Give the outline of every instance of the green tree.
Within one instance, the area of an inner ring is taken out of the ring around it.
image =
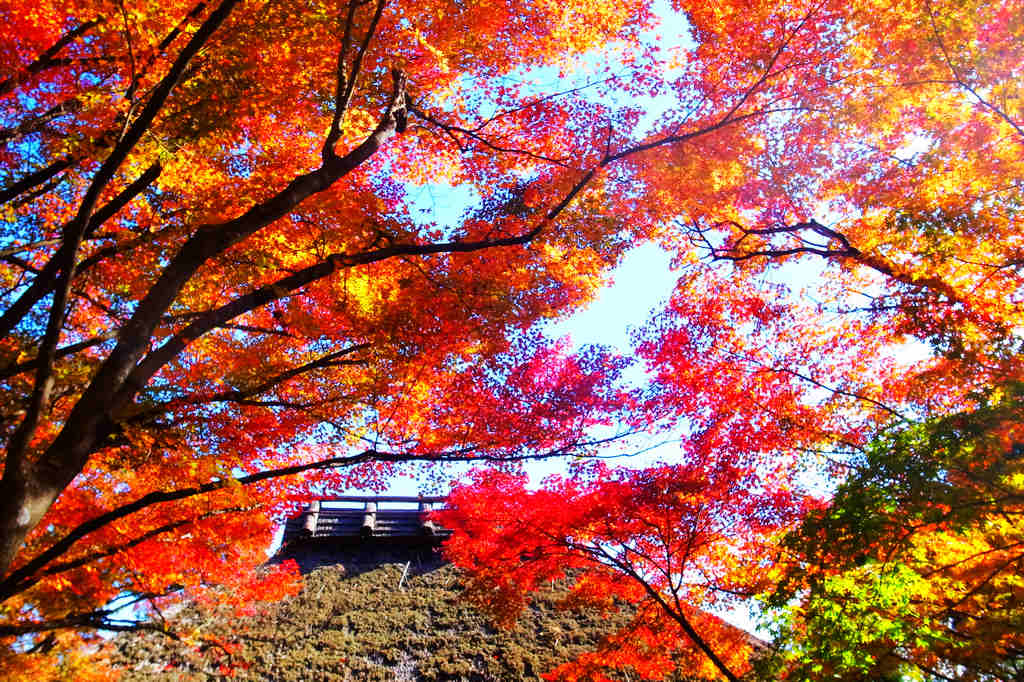
[[[783,545],[791,555],[786,579],[767,603],[777,609],[781,649],[774,670],[799,679],[861,679],[882,674],[906,674],[915,679],[1009,680],[1024,674],[1024,568],[1024,386],[1015,383],[987,393],[976,410],[891,429],[872,442],[827,507],[809,515]]]

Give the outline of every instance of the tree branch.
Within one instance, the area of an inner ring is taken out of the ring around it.
[[[276,375],[250,388],[238,390],[228,390],[208,395],[198,395],[169,402],[174,405],[187,404],[199,404],[224,401],[243,402],[248,398],[264,393],[289,380],[314,370],[337,366],[365,364],[362,360],[342,360],[343,357],[370,347],[370,343],[361,343],[320,357],[314,360]],[[146,419],[165,412],[169,405],[131,415],[133,420]]]
[[[627,561],[622,561],[599,546],[598,551],[640,585],[652,600],[678,624],[686,634],[711,661],[720,672],[731,682],[739,682],[739,678],[728,668],[706,641],[697,631],[681,611],[672,607],[664,598],[650,583],[637,573],[633,566]]]
[[[154,505],[177,501],[237,486],[246,486],[265,481],[315,470],[337,469],[366,462],[489,461],[493,459],[474,445],[459,449],[420,453],[384,452],[371,447],[355,455],[329,458],[308,463],[288,466],[239,477],[213,480],[206,483],[174,490],[152,492],[133,501],[110,510],[81,524],[22,566],[10,572],[0,583],[0,603],[21,591],[19,587],[65,553],[81,539],[103,527]],[[522,455],[519,460],[539,460],[565,456],[580,449],[602,444],[614,439],[607,438],[591,441],[577,440],[540,453]]]
[[[954,78],[953,83],[961,87],[973,96],[980,104],[1012,127],[1019,137],[1024,141],[1024,128],[1014,120],[1010,118],[1006,111],[992,104],[978,93],[976,89],[967,83],[954,64],[939,31],[934,12],[930,2],[927,2],[927,7],[934,38],[942,54],[944,61]]]
[[[116,337],[117,331],[108,331],[89,339],[62,347],[56,350],[54,354],[55,358],[61,358],[78,353],[82,350],[99,345]],[[32,370],[36,368],[38,363],[38,357],[6,368],[0,369],[0,380],[9,378],[26,371]]]
[[[15,126],[0,129],[0,144],[5,143],[9,140],[42,130],[48,123],[67,114],[81,110],[82,104],[79,99],[72,97],[51,107],[43,113],[23,120]]]
[[[79,159],[72,155],[68,155],[32,173],[0,191],[0,205],[4,204],[26,191],[44,183],[76,163]]]
[[[86,460],[83,456],[70,466],[65,462],[55,462],[44,457],[30,466],[25,459],[26,450],[47,408],[54,382],[53,363],[67,309],[78,252],[93,213],[98,198],[144,133],[151,125],[193,58],[227,17],[239,0],[222,0],[193,35],[156,88],[140,114],[126,129],[94,176],[79,206],[76,217],[64,227],[61,258],[57,262],[50,315],[41,341],[33,388],[23,419],[11,437],[7,449],[2,484],[14,497],[8,504],[17,504],[30,487],[48,491],[45,496],[56,496],[83,467]],[[24,536],[39,520],[31,514],[19,513],[0,545],[0,567],[8,567]],[[44,512],[50,504],[39,505],[38,512]]]
[[[94,27],[104,22],[104,18],[101,16],[86,22],[67,33],[26,67],[22,69],[15,75],[0,82],[0,96],[7,94],[19,85],[25,82],[27,78],[48,68],[55,64],[54,58],[62,49]]]
[[[206,0],[200,0],[180,22],[161,41],[150,55],[145,65],[136,73],[125,94],[125,99],[132,101],[144,75],[180,34],[188,22],[198,17],[205,8],[207,4]]]
[[[174,521],[149,530],[136,537],[122,543],[61,563],[52,565],[29,577],[13,588],[18,593],[31,588],[41,580],[48,577],[79,568],[88,564],[130,549],[158,536],[218,515],[251,510],[243,507],[233,507],[206,512],[195,518]]]
[[[848,259],[872,269],[896,281],[921,289],[926,289],[946,297],[951,303],[962,303],[967,311],[973,308],[950,285],[938,277],[912,275],[904,272],[896,265],[881,255],[865,253],[852,245],[845,235],[829,228],[814,220],[772,228],[748,228],[732,220],[719,222],[715,227],[730,225],[738,229],[742,235],[738,240],[723,247],[714,247],[705,235],[705,229],[695,225],[690,231],[700,236],[713,259],[737,262],[760,257],[769,258],[800,254],[811,254],[826,258]],[[787,248],[762,248],[746,251],[741,248],[743,241],[749,236],[769,236],[779,234],[790,234],[800,239],[804,244]],[[836,249],[804,240],[798,233],[809,230],[839,244],[840,248]]]
[[[0,338],[6,337],[40,300],[52,291],[58,284],[61,263],[66,262],[68,250],[63,239],[45,240],[29,246],[15,247],[22,250],[44,246],[54,243],[62,243],[60,247],[48,261],[29,286],[7,310],[0,317]],[[128,204],[160,175],[162,168],[159,163],[155,163],[113,199],[94,213],[87,226],[83,238],[94,238],[96,230]],[[112,247],[95,254],[82,263],[79,269],[93,265],[100,257],[99,253],[109,255],[109,251],[117,252],[117,247]]]
[[[338,54],[336,73],[336,89],[334,103],[334,110],[329,130],[322,149],[322,157],[324,164],[337,157],[334,148],[341,135],[341,125],[350,105],[354,91],[355,83],[361,69],[362,61],[379,24],[387,0],[377,0],[375,12],[355,58],[349,75],[345,74],[347,54],[351,47],[352,33],[356,11],[365,1],[350,0],[340,48]],[[396,126],[396,133],[404,132],[405,126],[403,122]]]

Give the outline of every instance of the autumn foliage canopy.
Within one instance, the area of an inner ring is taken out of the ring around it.
[[[0,29],[0,420],[4,451],[0,496],[1,674],[97,676],[96,631],[149,628],[184,636],[161,613],[178,598],[245,604],[295,591],[298,579],[287,567],[259,571],[276,521],[321,490],[382,487],[403,467],[474,461],[486,466],[456,490],[444,521],[457,531],[448,552],[468,572],[471,596],[502,619],[512,619],[543,581],[572,576],[576,603],[608,609],[627,601],[638,607],[631,627],[553,676],[593,680],[618,667],[655,679],[683,663],[697,675],[734,679],[757,666],[772,678],[858,679],[886,674],[1004,680],[1024,666],[1024,570],[1021,345],[1024,251],[1024,6],[1018,1],[651,2],[208,0],[4,1]],[[649,241],[672,253],[678,286],[636,339],[632,358],[547,338],[542,324],[586,306],[630,248]],[[680,442],[653,467],[594,465],[607,433],[667,434]],[[770,656],[707,610],[757,599],[780,644]],[[574,458],[568,473],[531,488],[515,464],[533,456]],[[629,364],[645,367],[650,384],[636,388],[621,379]],[[459,192],[461,214],[424,199]]]

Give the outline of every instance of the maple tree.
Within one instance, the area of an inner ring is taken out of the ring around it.
[[[750,556],[745,580],[755,586],[769,574],[782,585],[767,587],[775,608],[796,600],[780,617],[780,657],[763,662],[770,679],[852,679],[898,673],[923,678],[1003,679],[1019,666],[1019,558],[1014,527],[1019,493],[1015,408],[994,409],[1020,382],[1021,279],[1020,168],[1024,146],[1019,80],[1024,64],[1019,3],[988,5],[938,3],[819,5],[813,12],[817,42],[789,70],[814,61],[815,82],[803,93],[812,112],[779,120],[783,125],[761,141],[769,158],[739,196],[689,198],[670,191],[706,159],[688,156],[683,165],[663,150],[664,179],[640,198],[644,206],[674,222],[661,238],[675,253],[681,277],[666,310],[638,335],[638,350],[655,377],[644,409],[676,416],[672,426],[683,434],[679,461],[731,469],[740,463],[751,471],[778,471],[769,490],[789,493],[808,466],[842,484],[833,501],[802,497],[807,520],[783,543]],[[528,553],[502,555],[490,544],[466,550],[476,526],[456,538],[452,557],[476,576],[479,591],[507,589],[513,604],[528,598],[534,576],[556,569]],[[550,539],[584,566],[584,581],[634,579],[651,591],[636,597],[669,603],[672,573],[662,555],[661,581],[636,571],[576,546],[596,536],[584,520]],[[689,8],[698,36],[697,54],[714,64],[723,40],[736,41],[736,16],[719,7]],[[728,665],[705,667],[737,650],[727,642],[718,650],[700,641],[721,630],[711,623],[648,647],[703,653],[706,676],[736,676]],[[579,664],[620,668],[644,659],[589,658],[555,674],[584,677]],[[627,552],[645,533],[634,529],[601,538],[613,551]],[[628,519],[637,500],[594,515]],[[683,538],[694,521],[679,512],[671,521]],[[932,439],[973,422],[974,435]],[[670,624],[678,611],[661,604],[660,624]],[[470,509],[472,488],[456,498]],[[807,280],[805,295],[787,280]],[[555,481],[570,508],[575,497]],[[908,478],[921,484],[911,495],[905,490]],[[680,567],[676,580],[695,578]],[[744,22],[757,11],[744,7]],[[756,41],[765,35],[737,33]]]
[[[605,670],[628,667],[647,679],[660,679],[680,668],[702,678],[724,676],[732,681],[748,671],[752,644],[747,635],[706,612],[739,596],[756,594],[769,586],[773,573],[760,569],[778,531],[798,518],[805,505],[798,495],[777,489],[745,467],[707,461],[637,470],[609,470],[602,465],[581,467],[570,478],[548,480],[542,490],[527,490],[525,476],[477,471],[473,481],[452,491],[448,509],[435,513],[440,523],[454,531],[445,548],[447,556],[471,575],[466,595],[505,624],[512,622],[527,603],[527,595],[549,582],[575,577],[574,588],[565,600],[567,605],[607,610],[620,608],[615,600],[638,605],[634,618],[623,630],[606,639],[597,650],[550,672],[556,679],[604,679]]]
[[[294,589],[294,575],[256,571],[274,519],[320,486],[371,487],[387,480],[401,462],[494,461],[590,452],[593,425],[622,423],[636,430],[667,414],[688,432],[680,465],[649,473],[691,482],[697,473],[727,489],[769,474],[764,495],[749,489],[751,505],[787,499],[792,469],[808,451],[858,452],[889,422],[971,410],[978,390],[1019,378],[1020,232],[1022,9],[1018,3],[834,2],[680,4],[694,43],[663,55],[649,35],[657,21],[650,3],[323,3],[70,1],[7,5],[0,37],[0,181],[6,239],[0,249],[4,470],[0,485],[1,629],[21,670],[47,665],[46,651],[74,648],[80,630],[154,627],[163,604],[184,589],[200,599],[272,597]],[[597,349],[575,353],[545,340],[536,325],[585,304],[630,245],[652,239],[676,254],[680,286],[637,346],[654,374],[653,390],[640,394],[616,383],[626,360]],[[412,197],[431,183],[468,188],[479,201],[456,220],[424,219]],[[778,269],[815,258],[824,264],[814,301],[789,296]],[[804,509],[794,503],[751,531],[748,566],[758,565],[769,530],[784,531]],[[936,351],[921,362],[893,362],[891,349],[909,339],[928,342]],[[109,604],[124,594],[155,620],[123,622]],[[645,473],[613,475],[605,488],[644,490]],[[651,123],[642,105],[652,94],[672,103]],[[543,88],[536,73],[565,75],[569,83]],[[638,527],[617,529],[607,542],[626,543]],[[749,584],[720,565],[714,579]],[[567,483],[560,495],[585,494]]]

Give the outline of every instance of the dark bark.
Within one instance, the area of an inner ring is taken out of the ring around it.
[[[63,36],[53,45],[17,74],[0,82],[0,97],[10,92],[30,76],[57,65],[56,55],[65,47],[94,27],[103,22],[103,18],[99,17],[80,25]]]
[[[6,573],[25,537],[36,525],[56,498],[84,466],[89,454],[111,430],[113,424],[103,408],[105,400],[93,394],[94,403],[81,410],[92,413],[84,419],[87,429],[69,434],[62,446],[55,451],[53,445],[34,463],[26,459],[26,449],[47,407],[53,384],[52,367],[69,297],[75,260],[100,194],[114,176],[120,166],[156,117],[192,59],[231,12],[239,0],[224,0],[207,18],[178,56],[167,74],[156,87],[145,107],[117,143],[94,177],[81,203],[75,219],[65,226],[61,257],[56,266],[54,297],[46,330],[40,348],[33,392],[24,417],[10,440],[6,455],[4,475],[0,482],[0,574]],[[75,408],[84,408],[81,400]],[[68,432],[66,425],[60,436]],[[67,447],[68,438],[74,445]]]
[[[0,143],[5,143],[9,140],[43,130],[48,123],[67,114],[79,111],[82,105],[79,100],[72,98],[56,105],[39,115],[21,121],[18,125],[8,128],[0,129]]]
[[[0,205],[4,204],[25,192],[37,186],[45,183],[76,163],[78,159],[70,155],[62,158],[32,173],[0,191]]]
[[[63,240],[57,240],[62,245],[38,273],[29,286],[0,317],[0,338],[6,337],[40,300],[50,293],[58,283],[60,272],[60,265],[66,261],[68,248]],[[84,234],[85,239],[93,237],[97,229],[123,208],[157,178],[162,170],[160,164],[153,164],[140,176],[114,198],[91,216]]]

